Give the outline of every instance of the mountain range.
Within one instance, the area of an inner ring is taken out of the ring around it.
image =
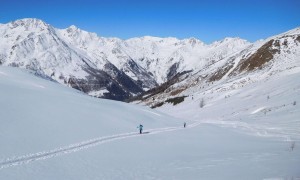
[[[252,43],[239,38],[226,38],[222,40],[207,44],[195,38],[182,39],[172,38],[163,38],[146,36],[124,40],[117,38],[105,38],[80,29],[73,25],[65,29],[58,29],[38,19],[26,18],[0,25],[0,65],[17,67],[29,69],[41,76],[82,91],[92,96],[123,101],[136,96],[147,105],[155,106],[163,103],[171,96],[185,96],[191,92],[210,84],[227,82],[237,77],[242,82],[246,74],[257,72],[267,72],[271,74],[290,68],[297,67],[300,55],[300,28],[293,29],[285,33]]]

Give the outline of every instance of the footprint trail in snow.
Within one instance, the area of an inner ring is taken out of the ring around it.
[[[85,149],[105,143],[113,141],[118,140],[146,135],[156,134],[166,132],[185,129],[183,128],[184,127],[166,127],[168,128],[149,129],[148,128],[147,133],[141,135],[135,132],[120,134],[109,136],[105,136],[78,143],[76,144],[72,144],[68,146],[54,149],[49,151],[44,151],[36,153],[15,157],[11,157],[0,161],[0,170],[8,167],[20,165],[29,163],[34,161],[47,159],[65,154],[76,152]],[[185,128],[186,129],[188,128],[192,128],[197,126],[202,122],[196,122],[192,124],[191,124]]]

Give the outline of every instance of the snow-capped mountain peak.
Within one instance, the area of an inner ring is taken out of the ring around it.
[[[80,29],[74,25],[72,25],[66,29],[70,30],[68,31],[74,31]]]
[[[209,45],[214,46],[218,46],[226,44],[227,45],[237,45],[235,46],[242,45],[246,45],[251,43],[246,40],[242,39],[238,37],[227,37],[222,40],[213,42],[213,43]]]
[[[23,18],[25,19],[21,19],[14,21],[13,21],[7,24],[9,28],[13,29],[16,28],[22,28],[26,31],[41,31],[46,30],[50,28],[51,30],[52,26],[39,19],[33,18]]]
[[[193,48],[197,46],[202,47],[206,45],[205,43],[198,39],[193,37],[185,39],[184,39],[180,41],[181,44],[185,46],[191,46]]]

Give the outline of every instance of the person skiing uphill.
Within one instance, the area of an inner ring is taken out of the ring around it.
[[[184,129],[186,126],[186,122],[184,122]]]
[[[140,124],[137,128],[139,128],[140,134],[142,134],[143,129],[143,125]]]

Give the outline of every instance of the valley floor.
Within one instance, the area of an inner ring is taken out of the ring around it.
[[[194,127],[182,128],[182,127],[157,131],[151,129],[149,134],[130,136],[109,141],[97,144],[91,147],[76,151],[74,153],[66,152],[59,155],[43,159],[38,159],[23,164],[7,167],[0,169],[0,179],[72,179],[252,179],[300,179],[300,173],[299,169],[300,159],[300,152],[297,146],[291,150],[291,142],[279,140],[278,138],[271,138],[259,137],[243,134],[231,128],[218,127],[213,125],[203,124],[196,123]],[[300,143],[298,140],[296,146]]]

